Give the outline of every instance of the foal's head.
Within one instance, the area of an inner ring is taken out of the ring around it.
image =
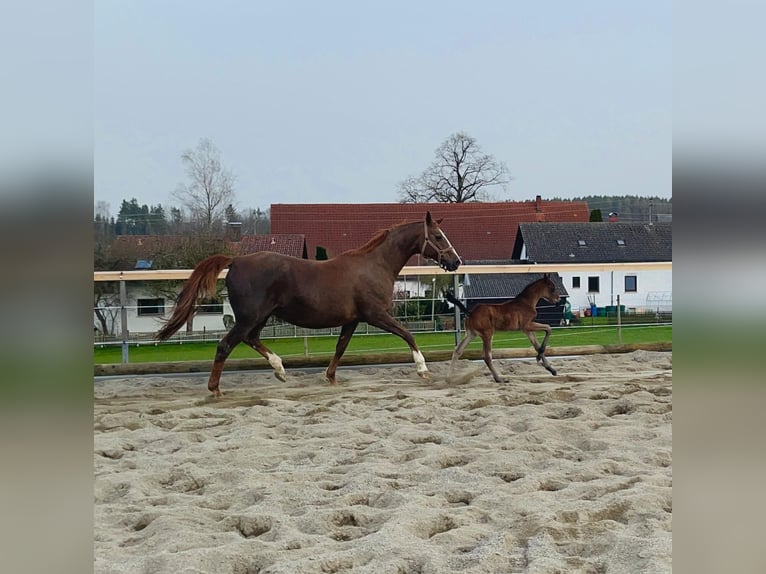
[[[561,296],[557,292],[555,284],[548,273],[545,273],[543,277],[538,282],[541,287],[541,297],[554,304],[558,302]]]
[[[421,250],[421,255],[433,260],[443,268],[448,271],[455,271],[463,261],[459,256],[444,233],[439,226],[442,220],[433,220],[428,210],[424,224],[424,238]]]

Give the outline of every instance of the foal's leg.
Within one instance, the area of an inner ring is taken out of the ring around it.
[[[545,368],[554,375],[557,374],[556,370],[551,366],[544,355],[548,339],[551,333],[551,329],[549,325],[540,323],[533,322],[527,327],[531,330],[525,331],[530,341],[537,352],[537,361],[542,363]],[[545,335],[542,344],[538,344],[535,331],[544,331]]]
[[[403,339],[411,349],[417,372],[420,377],[425,379],[429,379],[429,375],[425,359],[417,346],[413,337],[410,332],[406,329],[395,319],[387,314],[383,314],[373,317],[367,317],[367,323],[396,335]]]
[[[325,375],[330,384],[337,384],[335,376],[337,366],[350,341],[351,338],[358,324],[358,320],[343,326],[336,346],[335,354],[326,370]]]
[[[464,352],[467,347],[472,341],[476,336],[476,332],[470,329],[466,329],[465,336],[456,347],[453,353],[451,360],[450,369],[450,373],[453,372],[457,362]]]
[[[282,382],[286,382],[286,373],[281,358],[262,343],[259,336],[265,322],[250,330],[245,340],[246,343],[263,356],[267,360],[274,370],[275,376]]]
[[[498,383],[504,383],[504,381],[494,367],[492,360],[492,344],[493,334],[490,330],[479,333],[483,343],[483,358],[491,373],[494,379]]]
[[[221,340],[218,344],[213,366],[209,377],[208,388],[215,397],[220,397],[221,393],[219,388],[220,378],[225,361],[231,352],[244,338],[244,328],[238,326],[237,322],[231,329]]]

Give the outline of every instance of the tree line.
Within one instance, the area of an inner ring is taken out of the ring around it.
[[[572,201],[582,201],[586,202],[591,213],[590,221],[607,221],[612,213],[619,222],[643,223],[669,221],[672,217],[672,198],[648,197],[626,195],[616,196],[591,195],[580,197],[571,198]],[[552,200],[563,201],[560,197]]]

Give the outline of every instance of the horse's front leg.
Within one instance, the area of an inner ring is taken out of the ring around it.
[[[475,338],[476,334],[473,330],[467,329],[464,337],[456,347],[452,355],[450,366],[450,374],[453,372],[456,366],[457,362],[464,352],[467,347],[472,341]]]
[[[413,359],[416,365],[417,374],[422,378],[428,380],[430,377],[425,359],[417,346],[413,337],[410,332],[406,329],[395,319],[387,314],[381,314],[371,317],[366,318],[368,323],[400,337],[406,342],[412,351]]]
[[[326,378],[330,384],[337,384],[335,376],[337,366],[348,345],[355,330],[358,325],[358,320],[343,326],[336,346],[335,354],[326,370],[325,374]]]
[[[540,323],[532,322],[529,327],[530,329],[527,333],[528,338],[537,352],[536,360],[543,363],[542,364],[551,374],[556,375],[557,373],[555,369],[551,366],[544,355],[546,348],[548,339],[551,333],[551,329],[549,325]],[[544,331],[545,333],[542,343],[539,345],[534,331]]]

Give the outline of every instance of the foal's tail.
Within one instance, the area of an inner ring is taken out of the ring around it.
[[[443,295],[446,300],[452,303],[458,307],[466,316],[469,315],[469,312],[465,305],[454,296],[454,294],[448,291],[443,291]]]
[[[162,328],[155,334],[155,339],[162,341],[166,340],[182,327],[194,312],[197,301],[200,297],[212,297],[215,293],[216,283],[219,273],[232,262],[233,257],[222,255],[214,255],[205,259],[198,264],[185,284],[180,294],[172,315]]]

